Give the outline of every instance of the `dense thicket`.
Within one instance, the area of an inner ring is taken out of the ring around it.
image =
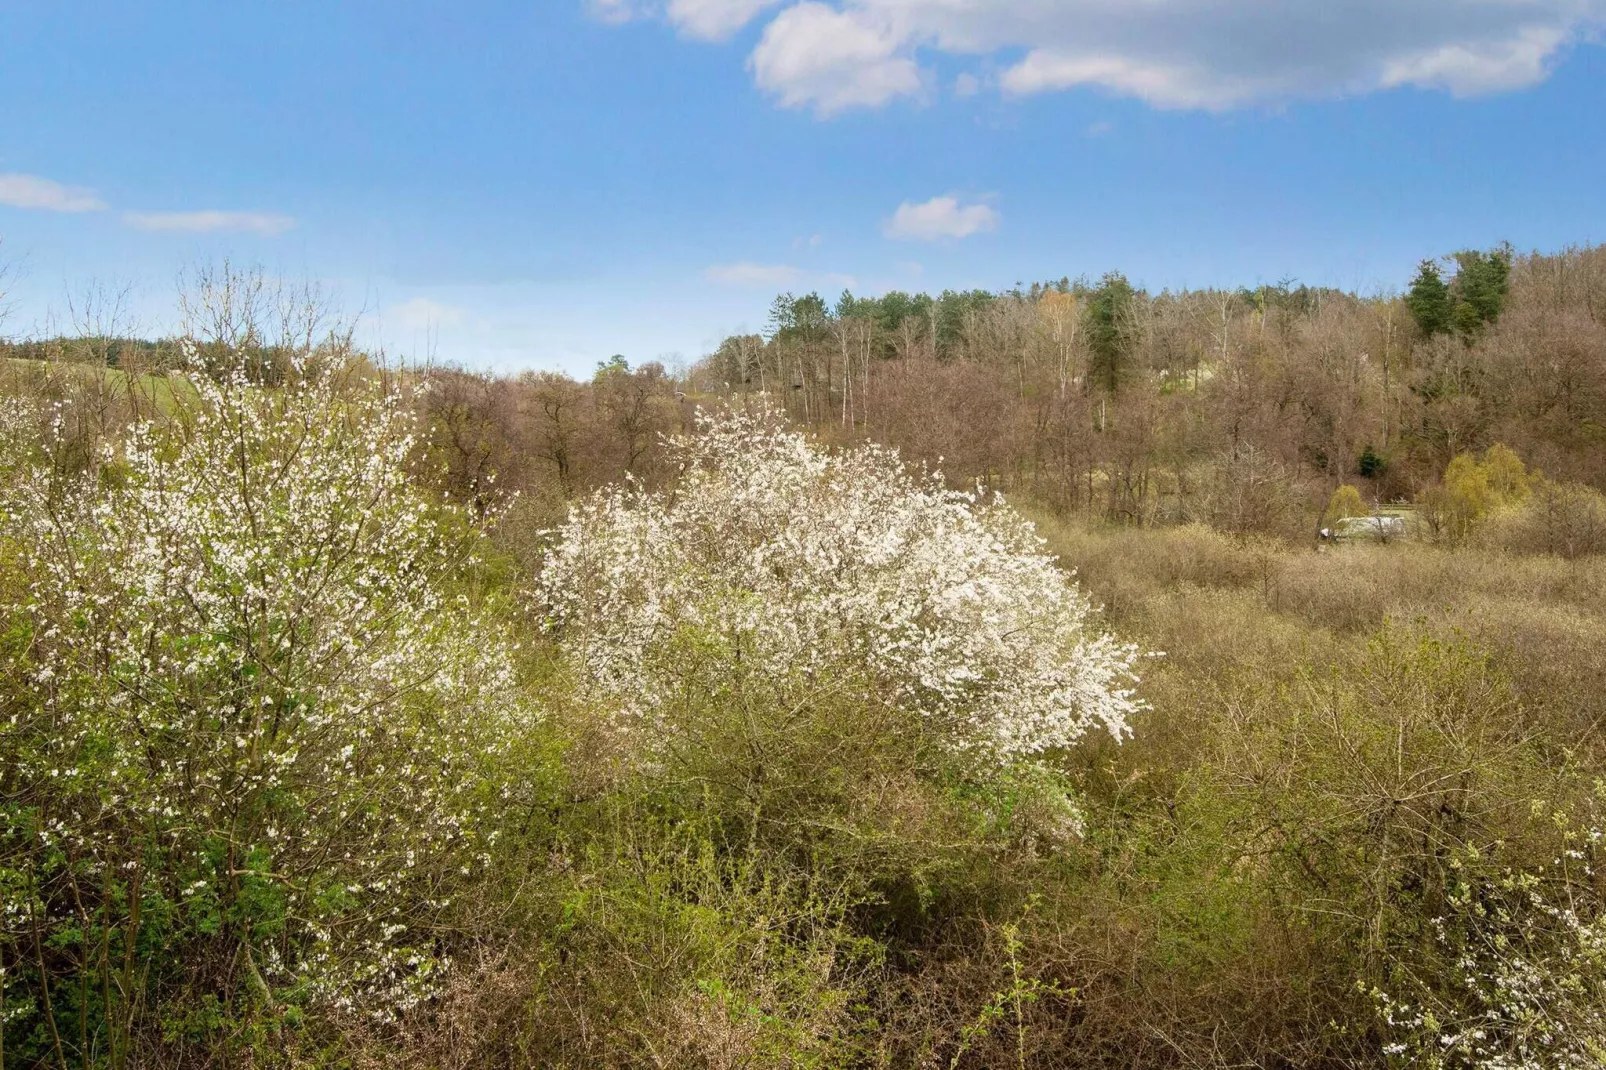
[[[186,337],[151,347],[59,339],[0,361],[0,1066],[835,1067],[1593,1067],[1606,1059],[1605,814],[1606,509],[1600,497],[1606,365],[1606,254],[1512,257],[1500,249],[1421,276],[1407,297],[1374,300],[1283,285],[1247,293],[1146,295],[1118,276],[1009,293],[779,300],[769,334],[732,339],[684,376],[610,360],[590,380],[389,367],[361,355],[319,302],[223,270],[186,296]],[[1407,540],[1313,547],[1311,535],[1401,498],[1416,519]]]

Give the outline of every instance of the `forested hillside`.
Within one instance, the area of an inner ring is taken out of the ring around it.
[[[1429,261],[1404,297],[1365,297],[1287,283],[1250,290],[1147,294],[1113,273],[1095,284],[1065,281],[997,294],[888,295],[874,300],[782,296],[774,305],[769,335],[730,338],[697,369],[693,382],[710,393],[769,391],[795,420],[899,446],[912,457],[937,458],[956,476],[1028,493],[1046,506],[1140,524],[1204,521],[1224,530],[1297,534],[1339,483],[1354,482],[1370,501],[1411,501],[1438,481],[1453,456],[1503,442],[1556,479],[1606,485],[1606,247],[1513,258],[1509,250],[1459,254],[1448,271]]]
[[[778,298],[766,334],[734,337],[689,369],[611,359],[587,379],[410,366],[362,351],[328,304],[229,269],[198,274],[174,339],[57,338],[8,342],[0,374],[0,1067],[1594,1067],[1606,1060],[1606,658],[1606,247],[1518,257],[1504,249],[1424,263],[1406,295],[1369,297],[1298,286],[1151,295],[1117,275],[992,293]],[[1399,539],[1319,540],[1317,531],[1381,511],[1410,520]]]
[[[585,382],[550,372],[498,378],[444,368],[416,370],[430,381],[431,435],[449,493],[480,508],[515,490],[560,511],[559,503],[628,474],[650,481],[661,476],[661,437],[687,426],[695,406],[756,397],[832,442],[873,441],[892,446],[917,463],[941,467],[951,482],[1023,493],[1045,508],[1141,525],[1204,522],[1222,531],[1313,536],[1333,490],[1351,483],[1367,504],[1416,503],[1438,485],[1453,458],[1502,444],[1557,484],[1606,489],[1606,246],[1520,256],[1503,249],[1424,262],[1406,294],[1369,297],[1285,283],[1253,289],[1149,294],[1114,273],[1095,283],[1065,279],[1000,293],[889,294],[873,299],[783,295],[774,301],[766,334],[733,336],[692,367],[673,370],[616,356]],[[9,343],[12,357],[110,363],[137,374],[177,364],[177,343],[81,338]],[[202,317],[198,329],[215,347],[237,343],[242,327]],[[273,325],[279,351],[306,344],[307,323]]]

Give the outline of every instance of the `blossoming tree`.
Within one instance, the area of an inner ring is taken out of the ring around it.
[[[914,475],[893,452],[873,445],[830,452],[763,413],[701,417],[698,434],[672,443],[682,474],[678,484],[658,494],[627,486],[604,490],[574,507],[545,557],[538,585],[578,686],[590,701],[604,705],[648,753],[673,739],[690,656],[705,674],[711,663],[731,679],[751,674],[813,688],[846,678],[873,698],[909,713],[951,753],[992,768],[1068,746],[1096,727],[1122,739],[1141,704],[1133,692],[1139,651],[1094,627],[1093,608],[1070,576],[1045,554],[1030,524],[1000,501],[945,489],[938,475]]]
[[[514,687],[508,643],[461,594],[456,579],[473,561],[479,534],[460,516],[430,503],[406,479],[414,422],[401,393],[353,381],[350,370],[298,368],[298,382],[268,390],[237,376],[197,380],[194,404],[170,420],[138,426],[92,475],[66,483],[41,466],[24,465],[0,492],[0,542],[30,580],[0,606],[6,679],[0,859],[10,859],[0,945],[36,962],[8,992],[13,1011],[36,1014],[56,1059],[87,1043],[116,1064],[139,1063],[140,1015],[166,999],[166,1013],[207,992],[238,1019],[280,1020],[311,999],[378,1013],[414,1001],[441,965],[430,923],[484,847],[475,815],[489,803],[484,767],[527,714]]]

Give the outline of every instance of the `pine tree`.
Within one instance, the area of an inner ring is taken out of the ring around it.
[[[1487,326],[1496,322],[1501,314],[1509,288],[1511,256],[1508,246],[1486,254],[1475,250],[1465,250],[1454,255],[1460,270],[1450,288],[1454,304],[1453,322],[1456,332],[1469,342]]]
[[[1429,337],[1450,331],[1452,323],[1452,309],[1449,286],[1444,282],[1438,265],[1433,260],[1423,260],[1406,298],[1406,303],[1413,318],[1424,335]]]
[[[1092,293],[1088,306],[1088,343],[1092,353],[1090,379],[1113,393],[1124,377],[1127,344],[1129,311],[1135,292],[1126,278],[1118,273],[1110,273],[1104,277],[1099,288]]]

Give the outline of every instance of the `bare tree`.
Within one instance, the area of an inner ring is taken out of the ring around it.
[[[267,276],[259,265],[240,269],[226,259],[219,264],[208,264],[191,269],[180,276],[179,293],[182,333],[195,344],[204,367],[212,374],[243,360],[248,374],[264,381],[282,380],[290,357],[320,354],[342,357],[352,356],[356,320],[339,317],[333,298],[321,284],[311,281],[293,281]]]
[[[584,397],[583,387],[567,377],[554,372],[526,373],[520,381],[529,393],[531,446],[536,455],[550,462],[554,466],[564,497],[572,497],[576,488],[575,464],[580,424],[580,412]]]
[[[128,282],[109,283],[102,280],[93,280],[76,295],[69,291],[67,298],[68,317],[75,337],[73,357],[109,368],[117,365],[121,343],[139,332],[128,307],[133,288]]]
[[[622,368],[604,370],[594,379],[593,390],[605,425],[601,430],[617,441],[624,472],[638,477],[644,474],[650,453],[662,435],[672,427],[674,412],[670,380],[661,363],[649,362],[634,370]]]

